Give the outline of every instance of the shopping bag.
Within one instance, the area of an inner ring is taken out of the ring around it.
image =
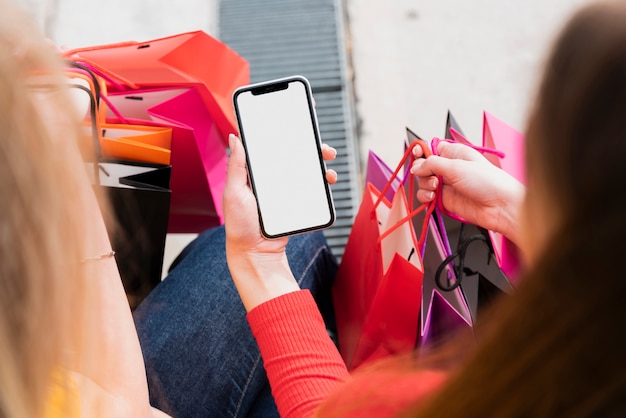
[[[95,171],[91,162],[88,172],[98,172],[98,178],[93,181],[96,187],[101,187],[109,200],[114,222],[107,223],[107,228],[115,254],[116,260],[131,309],[135,308],[161,280],[171,194],[169,187],[172,166],[110,160],[102,160],[96,164]]]
[[[463,133],[458,123],[450,110],[448,110],[446,120],[445,130],[443,139],[451,139],[459,142],[468,144],[469,142],[463,135]],[[456,135],[459,134],[459,136]]]
[[[513,287],[508,279],[497,263],[488,232],[482,228],[475,225],[463,223],[457,220],[448,218],[446,223],[442,222],[446,217],[435,209],[431,222],[431,233],[437,237],[434,245],[427,247],[427,253],[424,258],[425,270],[429,278],[434,277],[434,289],[447,299],[445,295],[456,294],[463,298],[463,302],[456,305],[462,306],[463,310],[456,309],[465,319],[470,318],[473,325],[478,316],[497,296],[513,293]],[[438,254],[431,259],[428,250],[437,247]],[[448,300],[454,306],[454,300]],[[451,232],[447,229],[452,225]]]
[[[333,287],[333,299],[337,323],[340,350],[348,368],[352,370],[371,361],[390,355],[413,350],[417,336],[423,267],[419,250],[423,244],[416,238],[410,219],[425,206],[411,212],[403,188],[398,188],[391,202],[385,198],[388,189],[393,186],[390,180],[384,189],[379,191],[376,187],[368,183],[350,234]],[[396,178],[402,166],[402,161],[391,178]],[[410,149],[402,160],[409,157]]]
[[[423,256],[424,274],[420,292],[418,333],[413,345],[422,350],[436,343],[442,338],[449,336],[462,328],[470,328],[473,322],[470,309],[461,288],[452,289],[446,292],[438,288],[435,283],[435,272],[447,255],[438,230],[435,226],[435,221],[432,217],[427,219],[428,233],[425,243],[419,250]],[[405,173],[400,180],[392,176],[393,171],[371,150],[367,166],[366,177],[376,182],[377,187],[384,187],[386,183],[391,181],[391,189],[395,192],[401,185],[406,187],[407,195],[413,197],[413,207],[419,206],[415,197],[415,185],[410,180],[409,164],[405,164]],[[424,214],[416,214],[412,221],[416,230],[421,230],[425,220]],[[422,139],[407,127],[407,144]],[[445,267],[450,281],[455,282],[455,274],[450,265]]]
[[[106,226],[115,254],[115,258],[130,306],[134,309],[161,280],[162,268],[171,196],[169,185],[171,174],[171,166],[125,161],[107,160],[102,157],[101,141],[102,133],[98,113],[98,104],[92,83],[88,88],[79,84],[70,84],[73,90],[86,95],[88,103],[88,116],[90,127],[93,155],[86,159],[87,173],[91,175],[92,184],[97,188],[102,188],[110,203],[111,213]]]
[[[470,146],[482,153],[490,161],[494,164],[523,182],[524,177],[523,156],[523,135],[485,111],[484,113],[482,146],[478,146],[467,139],[450,111],[448,111],[445,133],[446,140],[460,143]],[[511,289],[507,280],[514,280],[519,270],[519,258],[517,247],[505,237],[498,233],[478,228],[480,233],[489,235],[491,252],[494,256],[500,270],[493,268],[485,277],[494,277],[494,282],[503,289]],[[463,220],[454,215],[444,211],[440,201],[436,213],[443,216],[446,233],[441,232],[444,236],[448,235],[460,238],[462,227],[468,226]]]
[[[500,158],[492,155],[487,157],[493,163],[514,177],[523,184],[525,183],[524,160],[524,135],[488,112],[484,112],[483,125],[483,146],[489,148],[495,149],[504,153],[504,157]],[[497,260],[505,274],[514,280],[519,270],[519,255],[516,246],[506,238],[498,233],[490,231],[490,235],[495,249]]]
[[[161,164],[170,164],[171,129],[161,127],[121,124],[105,124],[106,112],[105,106],[101,106],[101,101],[106,99],[106,85],[103,80],[90,71],[89,68],[73,62],[69,62],[65,73],[71,85],[76,88],[71,89],[71,96],[77,109],[83,109],[85,124],[88,128],[86,135],[87,139],[94,135],[91,131],[95,129],[99,138],[99,152],[105,158]],[[96,120],[91,120],[90,109],[90,102],[93,98],[96,108],[95,114]],[[95,150],[86,146],[93,143],[88,139],[85,143],[85,153],[92,156]],[[93,97],[89,97],[84,91],[89,91]]]
[[[458,331],[473,327],[471,312],[462,289],[458,287],[444,291],[437,286],[436,275],[437,270],[448,254],[447,249],[450,245],[447,241],[447,236],[441,234],[438,226],[439,212],[436,207],[428,220],[428,233],[423,251],[424,277],[421,295],[421,305],[419,333],[417,343],[420,353],[424,353]],[[442,273],[447,284],[457,282],[456,272],[451,266],[445,265]],[[407,192],[416,200],[416,188],[410,181],[407,185]],[[407,142],[413,141],[416,134],[407,127]],[[456,122],[449,111],[447,121],[447,126],[456,126]],[[417,223],[422,219],[416,218]]]
[[[457,218],[448,216],[440,207],[436,207],[429,222],[429,232],[424,253],[424,267],[425,271],[420,334],[420,346],[436,344],[439,339],[450,334],[454,328],[465,328],[472,326],[478,315],[486,306],[488,301],[503,293],[510,293],[513,287],[497,264],[487,231],[474,225],[468,224]],[[445,137],[472,147],[491,155],[493,151],[484,149],[471,143],[466,139],[450,110],[446,120]],[[416,134],[407,127],[407,143],[415,139]],[[439,300],[437,309],[431,308],[435,295]],[[414,191],[407,190],[407,193],[415,195]]]
[[[483,120],[483,147],[494,149],[503,153],[504,157],[498,157],[494,155],[485,155],[488,159],[521,182],[525,184],[524,155],[524,135],[485,110]]]
[[[366,168],[365,182],[371,184],[379,190],[382,190],[389,181],[392,181],[391,185],[384,197],[389,201],[393,200],[395,194],[398,188],[403,184],[404,184],[406,175],[402,178],[393,178],[393,171],[374,151],[370,150],[368,153],[368,160]]]
[[[64,55],[76,61],[88,63],[107,75],[109,79],[116,80],[118,84],[111,84],[112,90],[116,88],[131,89],[150,87],[179,86],[196,86],[223,140],[226,141],[229,134],[237,131],[231,97],[234,90],[238,87],[249,83],[249,63],[226,45],[202,31],[195,31],[142,42],[131,41],[115,44],[94,46],[67,51]]]
[[[447,337],[462,329],[472,328],[473,323],[472,313],[468,304],[462,287],[456,285],[459,281],[459,277],[451,264],[442,264],[449,254],[438,228],[436,219],[433,214],[428,221],[428,234],[424,251],[424,277],[421,298],[420,332],[417,345],[422,348],[438,344]]]
[[[216,125],[203,102],[197,86],[191,87],[173,87],[140,89],[127,92],[111,92],[107,95],[109,110],[108,115],[116,114],[107,121],[120,121],[120,116],[125,123],[169,127],[172,131],[171,155],[172,175],[171,181],[172,199],[168,232],[195,233],[223,223],[222,199],[226,176],[227,154]]]
[[[171,160],[171,151],[172,129],[166,127],[139,125],[103,123],[100,126],[102,133],[100,140],[101,151],[104,158],[169,165]]]

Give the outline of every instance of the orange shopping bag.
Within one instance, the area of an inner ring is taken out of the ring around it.
[[[103,123],[100,126],[102,133],[100,140],[101,151],[104,158],[169,165],[171,158],[171,149],[172,129],[165,127],[138,125]]]
[[[65,74],[69,84],[73,89],[73,99],[88,97],[82,89],[89,90],[97,108],[94,114],[95,119],[91,120],[89,113],[87,103],[76,102],[79,108],[84,105],[86,109],[85,122],[88,129],[96,129],[99,140],[99,152],[103,158],[115,159],[129,161],[170,165],[171,151],[172,129],[165,127],[138,125],[132,125],[120,123],[114,124],[106,123],[105,107],[100,105],[102,101],[108,101],[106,97],[106,85],[103,79],[94,74],[89,68],[69,61]],[[85,150],[93,155],[95,149]]]

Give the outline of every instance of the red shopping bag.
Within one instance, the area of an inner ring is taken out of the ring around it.
[[[419,290],[421,301],[419,308],[419,331],[416,342],[418,347],[422,349],[434,344],[441,339],[461,328],[467,328],[472,326],[472,318],[471,311],[461,287],[446,291],[437,288],[435,281],[435,274],[437,269],[448,255],[433,216],[428,221],[428,234],[424,248],[419,250],[423,255],[423,268],[424,272],[422,286]],[[378,188],[384,188],[387,183],[391,181],[390,191],[395,192],[401,186],[406,186],[407,196],[415,197],[414,183],[410,181],[409,164],[405,164],[405,174],[402,179],[398,179],[393,176],[393,171],[374,152],[370,151],[366,174],[366,178]],[[445,265],[444,272],[450,282],[456,282],[455,272],[450,265]],[[413,220],[413,224],[416,229],[421,230],[424,220],[424,215],[418,214]],[[407,135],[408,143],[412,143],[421,138],[407,127]],[[407,286],[398,286],[394,289],[401,291],[411,289]],[[411,315],[407,314],[403,317],[411,321]],[[416,205],[415,198],[412,204]],[[389,196],[389,191],[385,196]]]
[[[222,42],[201,31],[195,31],[142,42],[133,41],[115,44],[95,46],[67,51],[64,55],[76,61],[87,63],[109,78],[109,91],[133,89],[149,87],[196,86],[224,142],[230,133],[237,132],[237,125],[235,120],[231,97],[236,88],[249,83],[249,63]]]
[[[413,216],[425,207],[410,212],[404,189],[399,187],[391,202],[384,197],[392,184],[391,179],[381,192],[369,182],[366,188],[363,199],[352,228],[333,288],[333,297],[337,323],[340,349],[347,366],[351,370],[367,362],[393,354],[410,351],[415,347],[417,337],[423,272],[423,267],[420,252],[425,234],[421,235],[422,243],[417,239],[411,221]],[[406,158],[411,156],[411,147],[391,178],[396,178]],[[429,212],[435,206],[429,205]]]
[[[172,173],[171,182],[172,198],[168,232],[199,232],[210,227],[217,226],[223,222],[222,199],[226,176],[227,154],[219,132],[208,111],[196,86],[189,87],[153,88],[109,93],[107,97],[112,110],[119,116],[116,120],[109,117],[108,121],[117,120],[122,117],[124,122],[145,125],[164,126],[172,129],[171,157]]]

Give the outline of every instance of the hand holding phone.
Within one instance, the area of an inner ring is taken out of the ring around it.
[[[320,136],[309,83],[304,77],[296,76],[243,87],[235,92],[233,98],[240,134],[245,150],[249,179],[257,204],[261,233],[269,239],[325,228],[333,224],[335,217],[334,204],[326,177],[326,170],[322,154]]]

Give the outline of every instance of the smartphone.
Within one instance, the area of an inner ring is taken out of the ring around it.
[[[299,75],[241,87],[233,93],[234,106],[241,139],[245,148],[250,185],[256,198],[262,235],[268,238],[276,238],[326,228],[334,224],[335,212],[331,191],[326,178],[326,167],[322,156],[320,135],[310,85],[307,79]]]

